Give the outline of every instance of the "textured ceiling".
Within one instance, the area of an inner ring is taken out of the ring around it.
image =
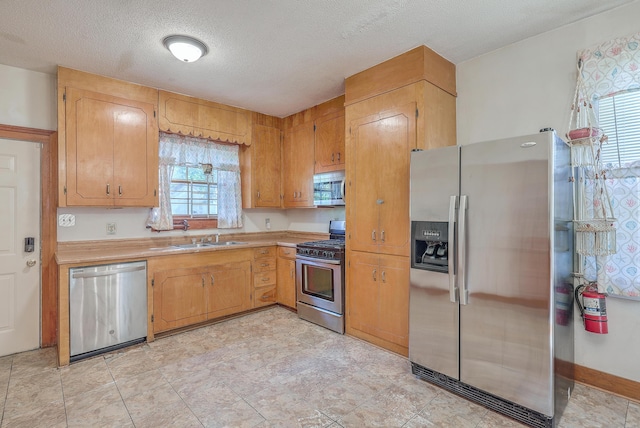
[[[455,64],[506,45],[627,3],[631,0],[258,0],[0,0],[0,64],[54,74],[59,65],[177,92],[282,117],[335,97],[344,92],[344,78],[422,44],[426,45]],[[180,63],[162,46],[162,39],[169,34],[186,34],[201,39],[209,48],[209,54],[194,64]]]

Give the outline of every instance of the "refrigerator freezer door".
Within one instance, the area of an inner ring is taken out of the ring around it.
[[[466,247],[458,250],[466,252],[466,283],[468,291],[468,305],[460,305],[460,381],[547,415],[553,415],[553,382],[551,333],[553,329],[550,312],[552,293],[550,265],[553,207],[550,203],[553,183],[553,133],[542,133],[531,136],[465,146],[461,148],[461,198],[466,194],[468,203],[466,215]]]
[[[449,206],[450,196],[459,195],[459,147],[453,146],[423,151],[415,151],[411,153],[410,176],[410,216],[412,221],[449,221]]]
[[[459,351],[459,328],[458,303],[451,300],[449,273],[444,273],[412,268],[410,274],[410,296],[409,359],[423,366],[455,378],[459,378],[458,365]],[[457,196],[459,191],[459,160],[458,147],[449,147],[419,152],[413,152],[411,160],[410,203],[411,221],[433,221],[448,222],[451,217],[455,219],[455,215],[450,215],[451,196]],[[450,239],[449,246],[449,257],[453,258],[454,248]],[[454,225],[450,223],[449,227],[455,229]]]

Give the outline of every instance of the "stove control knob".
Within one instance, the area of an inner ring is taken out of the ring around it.
[[[327,252],[327,254],[328,258],[329,258],[333,259],[335,256],[335,254],[332,250],[331,252]]]

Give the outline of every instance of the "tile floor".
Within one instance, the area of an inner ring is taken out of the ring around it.
[[[350,337],[339,335],[301,320],[292,312],[276,307],[267,310],[76,363],[57,370],[54,349],[39,350],[0,358],[0,410],[2,427],[202,427],[284,427],[293,426],[316,427],[520,427],[518,423],[415,378],[406,359]],[[640,404],[578,385],[559,427],[640,427]]]

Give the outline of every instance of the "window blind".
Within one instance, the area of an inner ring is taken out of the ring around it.
[[[598,107],[599,126],[608,137],[608,142],[602,145],[601,158],[604,167],[613,167],[625,165],[640,160],[640,90],[634,90],[607,97],[599,98]]]

